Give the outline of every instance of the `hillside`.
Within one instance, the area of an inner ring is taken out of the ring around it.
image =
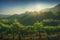
[[[31,12],[27,11],[24,13],[17,15],[19,14],[11,15],[0,15],[0,40],[60,40],[60,8],[59,10],[60,6],[58,5],[52,8],[50,8],[44,9],[38,12],[37,11]]]
[[[56,6],[52,8],[44,9],[38,12],[34,11],[35,12],[30,12],[26,11],[25,13],[19,15],[17,14],[13,15],[7,18],[10,20],[18,19],[22,24],[27,25],[31,25],[38,21],[40,22],[41,21],[45,19],[51,19],[56,20],[60,20],[60,4],[56,5]]]

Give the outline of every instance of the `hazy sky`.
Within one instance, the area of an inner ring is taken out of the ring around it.
[[[60,2],[60,0],[0,0],[0,14],[20,14],[26,11],[38,11],[46,8],[50,8],[53,7]]]

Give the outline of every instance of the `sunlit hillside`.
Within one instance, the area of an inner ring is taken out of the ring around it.
[[[55,0],[57,1],[48,0],[44,0],[46,1],[42,0],[2,0],[4,1],[1,0],[0,3],[0,40],[60,40],[60,1]]]

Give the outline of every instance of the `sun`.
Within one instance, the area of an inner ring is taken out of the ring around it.
[[[41,9],[41,7],[38,3],[35,7],[35,11],[40,11]]]
[[[39,11],[43,9],[43,6],[42,8],[40,4],[35,4],[37,5],[32,6],[34,7],[28,8],[28,11]]]
[[[44,8],[45,7],[41,4],[36,4],[32,6],[27,9],[27,10],[31,12],[31,11],[34,12],[32,11],[37,11],[38,12]]]

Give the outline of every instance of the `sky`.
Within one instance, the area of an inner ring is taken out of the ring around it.
[[[39,11],[46,8],[51,8],[57,5],[58,3],[59,5],[60,0],[0,0],[0,14],[12,15],[13,14],[19,14],[23,13],[27,11]]]

